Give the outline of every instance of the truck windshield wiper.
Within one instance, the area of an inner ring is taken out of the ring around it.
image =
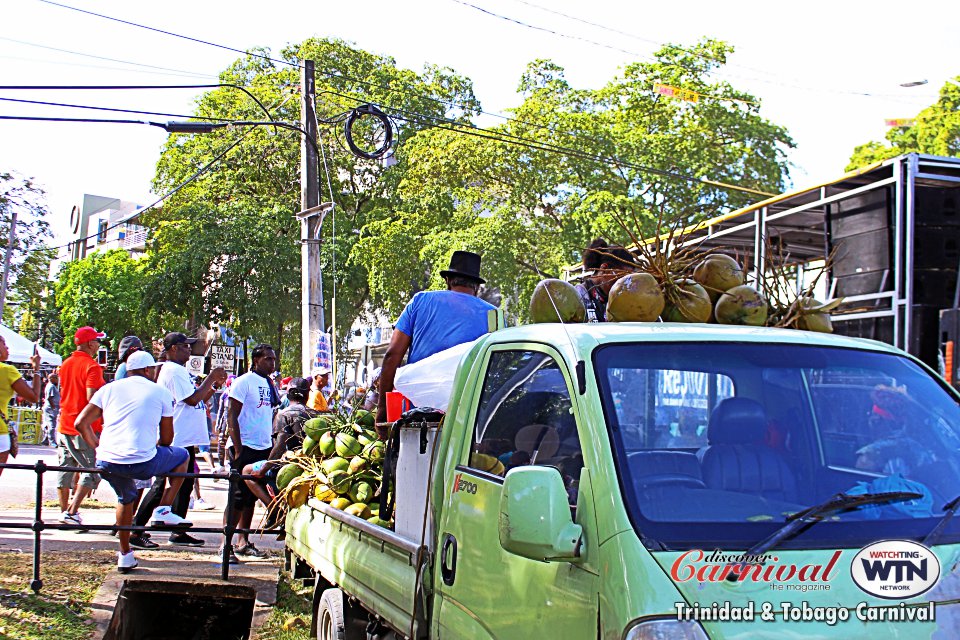
[[[851,510],[866,505],[908,501],[924,497],[920,493],[898,491],[898,492],[869,493],[852,495],[844,493],[839,493],[822,503],[786,516],[787,523],[768,537],[747,550],[746,555],[759,555],[777,546],[784,541],[797,535],[814,524],[821,521],[823,517],[834,513]]]
[[[929,547],[935,544],[960,507],[960,496],[957,496],[943,507],[944,514],[938,523],[930,533],[921,541],[923,545]]]

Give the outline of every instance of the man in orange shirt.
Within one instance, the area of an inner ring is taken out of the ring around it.
[[[75,427],[76,418],[89,402],[94,393],[105,384],[102,368],[95,359],[100,346],[100,341],[107,336],[88,325],[76,331],[74,339],[78,349],[64,361],[60,368],[61,404],[58,426],[58,443],[59,465],[92,468],[96,466],[96,452],[79,434]],[[83,501],[99,485],[100,474],[83,473],[73,500],[69,502],[69,495],[75,476],[74,472],[58,472],[58,489],[61,512],[60,523],[82,525],[79,509]],[[103,428],[102,420],[98,419],[90,426],[98,436]]]

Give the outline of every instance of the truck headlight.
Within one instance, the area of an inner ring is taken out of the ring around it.
[[[624,640],[709,640],[701,625],[694,621],[679,621],[675,619],[665,619],[661,618],[635,622],[625,633]]]

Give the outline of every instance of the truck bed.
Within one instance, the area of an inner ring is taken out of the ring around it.
[[[304,506],[289,511],[286,521],[286,546],[327,581],[358,600],[368,610],[380,616],[392,627],[408,635],[417,608],[423,617],[423,606],[415,607],[418,568],[425,549],[417,542],[405,539],[393,532],[336,509],[312,497]],[[427,572],[421,580],[430,581]]]

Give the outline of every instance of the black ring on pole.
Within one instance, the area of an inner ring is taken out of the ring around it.
[[[350,114],[345,121],[345,134],[348,147],[357,156],[368,159],[378,159],[383,157],[391,150],[393,138],[392,122],[387,115],[373,104],[363,104],[351,110]],[[385,138],[382,145],[374,152],[364,151],[357,146],[353,139],[352,128],[355,122],[366,116],[370,116],[380,121],[385,131]]]

